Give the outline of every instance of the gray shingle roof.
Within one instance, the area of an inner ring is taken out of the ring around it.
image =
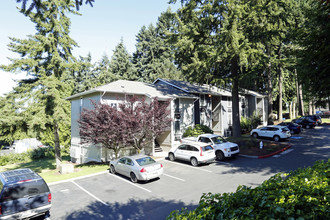
[[[102,86],[97,87],[87,91],[73,95],[67,98],[67,100],[70,100],[83,97],[90,94],[99,93],[107,93],[126,94],[145,95],[151,97],[157,97],[160,99],[165,99],[179,97],[191,98],[195,98],[195,96],[186,93],[174,88],[160,86],[142,82],[134,81],[122,80],[118,80]]]

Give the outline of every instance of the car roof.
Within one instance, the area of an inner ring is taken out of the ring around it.
[[[259,129],[266,127],[270,127],[281,128],[286,128],[286,126],[274,125],[268,125],[266,126],[260,127]]]
[[[2,172],[0,174],[0,178],[6,183],[10,184],[14,183],[23,182],[29,180],[42,179],[39,175],[30,169],[28,168],[24,168],[26,169],[19,169]]]
[[[221,135],[215,134],[205,133],[207,134],[201,134],[200,137],[206,137],[210,138],[219,136]]]
[[[179,145],[179,146],[184,145],[189,145],[197,147],[201,147],[210,146],[212,145],[206,143],[200,142],[191,142],[187,143],[184,143]]]
[[[150,156],[142,154],[138,154],[136,155],[128,156],[124,156],[124,157],[133,159],[134,160],[147,157],[151,157]]]

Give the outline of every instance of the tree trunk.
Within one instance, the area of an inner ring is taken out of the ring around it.
[[[302,85],[299,85],[299,114],[302,116],[306,115],[305,114],[304,110],[304,106],[302,92]]]
[[[283,89],[282,87],[283,81],[282,83],[283,79],[281,66],[280,60],[281,58],[281,46],[278,50],[278,61],[279,63],[277,69],[279,80],[279,103],[278,116],[278,120],[281,121],[283,120],[282,105],[283,100],[282,102]]]
[[[56,168],[59,169],[61,164],[61,157],[60,144],[58,130],[58,126],[57,122],[54,122],[54,136],[55,152],[56,164]]]
[[[267,81],[268,87],[267,85],[268,93],[268,124],[273,124],[272,114],[273,112],[273,98],[272,91],[273,93],[272,82],[272,75],[271,71],[272,69],[271,64],[269,61],[268,67],[266,72],[267,76]]]
[[[293,113],[292,116],[294,116],[290,119],[295,119],[297,117],[296,114],[296,104],[293,100],[292,105],[292,109]]]
[[[294,72],[295,70],[296,84],[296,111],[297,109],[295,117],[296,119],[300,113],[300,99],[299,90],[299,86],[297,74],[297,70],[295,68]]]
[[[292,110],[293,102],[290,102],[289,107],[289,116],[292,121],[293,118],[293,111]]]
[[[232,60],[231,63],[231,72],[233,77],[232,89],[232,110],[233,132],[233,136],[236,137],[240,137],[241,135],[240,117],[239,110],[239,96],[238,92],[239,88],[238,65],[238,59],[236,55]]]
[[[313,113],[313,105],[312,107],[313,104],[311,98],[309,100],[309,106],[308,104],[309,108],[308,111],[309,109],[309,115],[312,115]]]

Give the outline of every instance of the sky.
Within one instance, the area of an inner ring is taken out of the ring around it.
[[[148,26],[151,24],[155,25],[161,13],[166,11],[169,6],[174,11],[178,9],[179,5],[168,4],[168,0],[95,0],[93,7],[84,4],[80,9],[81,16],[74,15],[70,15],[71,21],[71,28],[70,35],[80,46],[72,51],[75,56],[86,56],[90,51],[93,63],[100,60],[103,55],[107,55],[111,57],[115,48],[122,38],[128,52],[132,54],[135,50],[136,36],[143,25]],[[10,42],[9,36],[21,39],[26,39],[28,35],[33,35],[36,33],[34,24],[26,17],[18,11],[17,7],[22,6],[15,0],[7,0],[1,2],[0,15],[0,65],[6,65],[10,64],[9,58],[18,58],[18,54],[9,51],[7,46]],[[26,73],[11,73],[0,70],[0,96],[4,96],[4,94],[10,92],[16,84],[14,80],[20,79],[26,77]]]

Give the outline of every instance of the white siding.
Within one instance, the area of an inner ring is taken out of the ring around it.
[[[90,145],[86,145],[82,146],[80,142],[79,130],[79,126],[78,121],[80,118],[81,113],[83,109],[89,109],[93,108],[93,104],[92,104],[91,100],[95,101],[96,103],[100,102],[100,95],[93,95],[95,96],[91,96],[85,97],[81,99],[76,99],[71,101],[71,142],[70,155],[72,159],[73,162],[82,163],[84,163],[92,160],[99,161],[101,160],[99,147],[97,147]]]

